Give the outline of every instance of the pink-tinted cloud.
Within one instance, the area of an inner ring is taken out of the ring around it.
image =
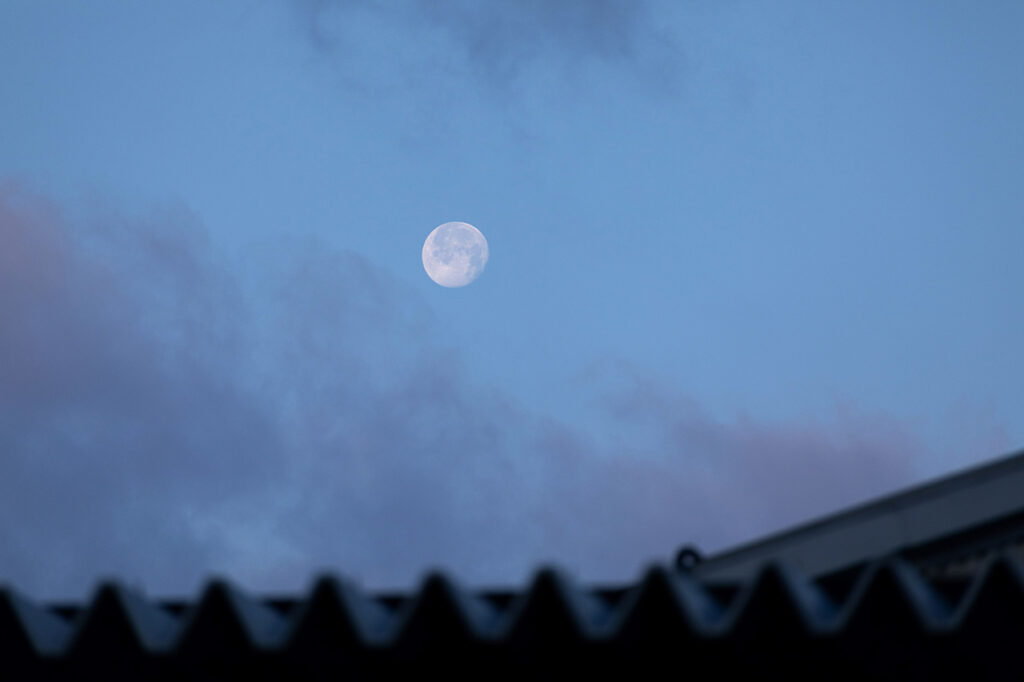
[[[71,224],[52,203],[8,183],[0,191],[0,538],[0,578],[37,595],[78,595],[108,573],[158,592],[185,592],[211,572],[225,572],[254,589],[296,589],[323,567],[354,575],[373,585],[408,583],[428,566],[444,566],[470,582],[514,582],[541,561],[558,561],[589,579],[627,578],[649,558],[666,558],[684,541],[715,548],[907,482],[919,447],[899,424],[847,414],[829,424],[775,425],[747,417],[725,422],[712,418],[695,402],[627,367],[581,391],[620,437],[608,444],[572,425],[554,422],[473,381],[456,352],[436,342],[425,303],[363,257],[316,243],[294,243],[235,268],[213,251],[199,218],[181,206],[132,217],[111,211]]]

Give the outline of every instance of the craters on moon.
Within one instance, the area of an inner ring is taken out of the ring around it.
[[[438,284],[445,287],[462,287],[474,281],[484,270],[489,256],[488,243],[482,233],[474,226],[464,222],[447,222],[435,228],[427,237],[423,245],[422,256],[423,265],[429,277]]]

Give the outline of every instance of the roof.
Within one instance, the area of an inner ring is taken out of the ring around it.
[[[413,594],[370,595],[344,579],[323,576],[307,594],[281,598],[253,598],[227,581],[212,581],[194,601],[171,602],[148,599],[115,582],[102,585],[87,604],[38,605],[9,588],[0,590],[0,671],[17,669],[33,679],[100,675],[103,680],[209,675],[215,678],[295,679],[340,676],[357,679],[405,671],[432,674],[461,672],[498,677],[540,672],[607,673],[665,666],[691,671],[713,666],[716,672],[775,672],[818,677],[823,669],[848,675],[895,676],[961,671],[976,678],[1024,671],[1018,644],[1024,640],[1024,568],[1018,556],[992,557],[971,580],[928,580],[909,563],[897,558],[870,563],[850,581],[812,581],[780,564],[765,564],[754,579],[743,583],[713,583],[658,565],[634,583],[615,587],[581,587],[556,569],[540,570],[525,589],[490,593],[466,590],[444,574],[431,574]]]
[[[652,567],[637,582],[614,586],[580,586],[559,569],[542,569],[526,587],[501,591],[467,590],[443,572],[429,575],[414,592],[400,594],[371,594],[344,578],[324,575],[305,594],[255,597],[226,580],[214,580],[192,600],[151,599],[116,582],[103,583],[87,603],[38,604],[11,587],[0,587],[0,679],[289,679],[378,678],[401,674],[506,677],[652,672],[667,669],[721,675],[895,679],[967,676],[973,679],[1024,679],[1024,659],[1018,653],[1024,637],[1024,472],[1024,452],[805,525],[694,564]]]
[[[767,560],[784,561],[810,575],[823,575],[899,551],[932,570],[1017,545],[1024,545],[1024,450],[986,464],[950,475],[825,517],[709,557],[693,569],[697,574],[706,578],[735,580],[751,577]]]

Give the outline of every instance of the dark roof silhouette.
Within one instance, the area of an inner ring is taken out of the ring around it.
[[[430,677],[460,674],[491,678],[666,675],[857,679],[928,679],[953,677],[1024,680],[1024,522],[1013,496],[985,494],[1006,489],[1024,458],[1017,456],[857,508],[701,562],[697,553],[683,551],[680,566],[652,566],[638,582],[610,587],[581,587],[558,569],[541,569],[524,588],[505,591],[466,590],[444,573],[433,573],[411,594],[369,594],[344,578],[322,576],[308,593],[283,597],[251,597],[229,582],[215,579],[194,600],[151,600],[116,582],[103,584],[86,604],[38,604],[9,587],[0,587],[0,679],[374,679],[413,674]],[[940,507],[942,518],[924,526],[941,529],[903,546],[884,544],[884,555],[840,550],[843,561],[817,560],[808,547],[832,548],[865,518],[901,523],[900,510],[916,514],[936,501],[935,492],[955,494],[965,508]],[[790,562],[793,537],[815,572],[801,571]],[[737,577],[726,570],[716,577],[715,566],[733,567],[740,555],[748,571]]]
[[[213,675],[213,679],[357,678],[416,672],[434,675],[460,672],[498,677],[550,672],[599,673],[670,669],[798,676],[879,677],[935,676],[957,671],[975,678],[1024,678],[1024,566],[1016,555],[993,556],[971,579],[926,580],[910,563],[896,557],[867,564],[852,581],[807,580],[778,564],[768,564],[747,584],[711,584],[663,567],[652,567],[638,583],[614,588],[581,588],[557,570],[541,570],[525,590],[510,593],[465,591],[443,574],[431,574],[413,595],[369,596],[346,580],[321,578],[308,594],[288,599],[256,599],[224,581],[213,581],[195,601],[184,603],[152,601],[114,583],[102,585],[87,605],[40,607],[8,588],[0,592],[0,658],[4,671],[20,670],[28,679],[79,678],[87,674],[117,679]]]

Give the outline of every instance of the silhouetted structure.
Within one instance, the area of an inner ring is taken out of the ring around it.
[[[1013,541],[990,543],[968,571],[931,569],[938,564],[914,556],[921,547],[968,547],[980,537],[993,538],[994,519],[986,517],[971,530],[953,522],[949,535],[905,548],[910,556],[865,557],[809,578],[769,559],[748,578],[725,581],[712,577],[716,556],[699,563],[689,556],[688,570],[653,567],[638,583],[612,588],[581,588],[557,570],[542,569],[522,591],[465,591],[443,574],[430,575],[413,594],[369,595],[344,580],[322,577],[308,594],[280,599],[253,599],[226,582],[213,581],[194,602],[150,601],[116,584],[102,585],[88,605],[37,605],[9,589],[0,590],[0,678],[9,679],[366,679],[415,674],[430,677],[460,674],[491,678],[641,675],[678,677],[743,675],[822,679],[925,679],[955,677],[975,679],[1024,679],[1024,566]],[[1002,539],[1019,537],[1002,525]],[[908,492],[912,500],[925,486]]]
[[[1002,551],[1024,554],[1024,452],[1019,452],[984,465],[938,479],[852,508],[713,556],[692,566],[693,573],[703,579],[742,580],[751,578],[766,561],[781,561],[807,575],[816,577],[845,570],[856,570],[865,562],[897,553],[927,575],[969,575],[976,571],[987,558]]]

